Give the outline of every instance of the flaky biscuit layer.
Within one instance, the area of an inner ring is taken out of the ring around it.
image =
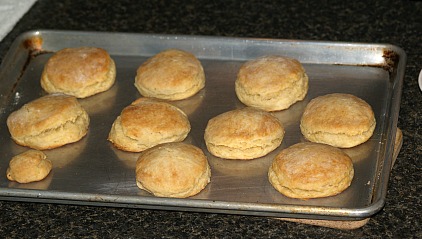
[[[354,170],[352,161],[349,156],[337,148],[327,145],[308,142],[306,143],[299,143],[282,150],[275,158],[268,172],[268,177],[270,182],[276,190],[288,197],[304,199],[316,198],[332,196],[340,193],[349,187],[354,176]]]
[[[195,94],[205,86],[205,76],[203,68],[199,60],[192,54],[188,52],[176,49],[170,49],[161,52],[151,57],[138,68],[135,80],[135,86],[144,97],[151,97],[169,100],[178,100],[185,99]]]
[[[47,62],[44,68],[41,78],[41,85],[44,90],[49,93],[62,93],[74,96],[78,98],[85,98],[107,90],[115,83],[116,67],[114,61],[104,49],[91,47],[81,47],[79,48],[65,48],[55,53]]]
[[[210,181],[211,175],[211,171],[207,159],[202,150],[195,146],[183,143],[169,143],[160,145],[147,150],[141,154],[136,164],[136,181],[138,187],[149,192],[158,197],[166,197],[185,198],[195,195],[204,189]]]
[[[353,147],[365,142],[371,137],[376,126],[376,122],[373,110],[369,104],[363,100],[351,94],[334,93],[317,97],[311,100],[305,109],[300,122],[301,131],[305,138],[313,142],[329,144],[336,147],[347,148]]]
[[[212,154],[218,157],[230,159],[241,159],[246,160],[260,157],[265,155],[272,151],[280,145],[284,136],[284,129],[280,121],[269,113],[252,107],[246,107],[246,108],[229,111],[210,119],[206,127],[204,137],[207,148]]]
[[[90,119],[86,111],[84,110],[75,97],[62,94],[50,94],[29,102],[16,111],[12,112],[7,119],[7,125],[12,138],[18,144],[40,150],[56,148],[66,144],[78,141],[87,134]]]
[[[187,136],[191,128],[190,123],[185,113],[178,108],[168,103],[148,98],[140,98],[122,110],[121,114],[117,117],[113,124],[109,134],[108,140],[114,144],[119,149],[132,152],[140,152],[159,144],[171,142],[179,142],[184,140]]]
[[[295,59],[279,56],[264,56],[244,63],[239,70],[235,84],[236,95],[241,102],[249,106],[259,108],[268,111],[277,111],[286,109],[296,102],[304,99],[308,90],[308,77],[300,62]]]

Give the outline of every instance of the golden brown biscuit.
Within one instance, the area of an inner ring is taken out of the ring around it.
[[[354,175],[354,170],[352,161],[349,156],[337,148],[327,145],[309,142],[305,143],[299,143],[282,150],[275,158],[268,172],[269,181],[276,190],[288,197],[304,199],[316,198],[332,196],[340,193],[350,186],[352,180]]]
[[[328,144],[336,147],[345,148],[353,147],[367,141],[373,134],[376,124],[374,113],[370,105],[363,100],[351,94],[345,94],[335,93],[322,96],[312,99],[306,107],[302,116],[300,124],[301,131],[305,138],[313,142]]]
[[[150,58],[139,67],[137,71],[137,75],[135,79],[135,85],[138,90],[143,96],[169,100],[178,100],[185,99],[195,94],[205,86],[205,75],[201,64],[193,54],[177,49],[171,49],[169,50],[163,51]]]
[[[107,90],[114,84],[116,73],[115,64],[108,53],[104,49],[91,47],[82,47],[78,48],[65,48],[55,53],[47,62],[44,68],[41,78],[41,85],[43,89],[49,93],[62,93],[74,96],[78,98],[84,98]]]
[[[89,123],[89,116],[79,103],[75,97],[62,94],[50,94],[32,101],[24,105],[18,110],[10,114],[7,120],[7,125],[12,138],[17,144],[39,150],[56,148],[60,146],[78,141],[87,134]]]
[[[148,98],[139,98],[130,105],[124,108],[113,124],[108,138],[116,147],[122,150],[133,152],[139,152],[159,144],[171,142],[179,142],[184,140],[187,136],[191,128],[190,123],[185,113],[178,108],[168,103]]]
[[[241,159],[246,160],[261,157],[272,151],[280,145],[284,136],[284,128],[277,118],[267,112],[251,107],[229,111],[212,118],[207,124],[204,137],[206,145],[210,153],[218,157],[230,159]]]
[[[296,102],[304,99],[308,90],[308,77],[300,62],[295,59],[279,56],[265,56],[247,62],[242,65],[238,73],[235,83],[235,89],[238,99],[243,103],[248,106],[259,108],[268,111],[276,111],[286,109]]]
[[[203,190],[210,181],[211,171],[206,157],[200,148],[195,146],[183,143],[169,143],[157,146],[150,149],[141,154],[136,164],[136,182],[138,187],[149,192],[158,197],[169,197],[184,198],[192,196]]]
[[[20,183],[27,183],[32,182],[39,181],[45,178],[50,172],[52,168],[52,163],[48,160],[43,152],[36,150],[29,150],[24,152],[13,157],[9,163],[9,166],[7,170],[7,178],[11,181],[16,181]]]

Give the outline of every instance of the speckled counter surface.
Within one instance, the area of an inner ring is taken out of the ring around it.
[[[4,57],[13,40],[23,32],[35,29],[55,29],[124,32],[182,34],[294,39],[386,43],[394,44],[404,49],[408,57],[398,126],[403,130],[404,142],[402,148],[391,174],[385,207],[361,228],[349,231],[326,228],[288,222],[262,217],[118,208],[0,201],[0,237],[5,238],[188,238],[422,238],[421,166],[422,136],[422,94],[417,85],[417,77],[422,67],[422,1],[345,1],[332,5],[324,1],[269,1],[263,0],[239,1],[116,1],[39,0],[0,44],[0,61]]]

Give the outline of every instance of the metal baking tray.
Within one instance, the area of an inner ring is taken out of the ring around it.
[[[243,38],[123,33],[40,30],[27,32],[18,37],[11,46],[0,67],[0,180],[0,199],[4,200],[126,207],[282,217],[321,219],[352,220],[369,217],[379,211],[384,205],[392,158],[406,57],[404,51],[396,46],[387,44]],[[137,67],[149,57],[167,48],[179,48],[195,54],[203,65],[206,76],[206,87],[193,97],[172,103],[186,112],[193,128],[185,141],[203,149],[208,158],[212,172],[211,183],[199,194],[186,199],[164,198],[155,197],[137,188],[135,181],[135,164],[139,153],[129,153],[115,149],[106,139],[113,121],[130,102],[141,96],[133,85]],[[40,76],[45,63],[52,53],[64,47],[94,46],[106,49],[116,62],[117,76],[115,85],[108,91],[79,101],[90,114],[91,122],[88,135],[78,142],[55,149],[44,151],[53,163],[53,169],[49,176],[40,182],[21,184],[6,180],[6,170],[11,157],[28,149],[13,143],[5,123],[8,115],[26,103],[45,94],[40,85]],[[274,156],[282,149],[304,140],[299,130],[299,121],[304,108],[311,99],[317,96],[336,92],[351,93],[365,100],[372,106],[376,116],[377,126],[371,139],[362,145],[345,150],[354,160],[355,176],[350,187],[339,195],[327,198],[303,200],[287,198],[276,191],[267,180],[267,171]],[[274,113],[284,124],[286,133],[283,143],[275,151],[264,157],[249,161],[236,161],[217,158],[208,153],[203,138],[204,129],[209,119],[223,112],[245,106],[236,98],[234,87],[237,72],[241,64],[247,60],[269,54],[277,54],[295,58],[302,62],[309,77],[309,91],[305,99],[286,110]]]

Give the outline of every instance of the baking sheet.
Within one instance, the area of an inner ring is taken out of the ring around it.
[[[394,140],[398,116],[406,55],[399,47],[387,44],[377,44],[264,39],[121,33],[62,31],[41,30],[24,33],[13,43],[0,68],[0,153],[0,199],[6,200],[145,208],[302,218],[352,220],[368,217],[379,211],[384,205],[392,157]],[[203,149],[207,156],[212,170],[211,183],[199,194],[186,199],[164,198],[155,197],[137,187],[135,180],[135,162],[140,153],[129,153],[116,149],[106,139],[112,124],[123,108],[140,96],[133,84],[137,68],[149,57],[168,48],[179,48],[195,54],[202,63],[206,77],[206,87],[193,97],[172,103],[186,112],[192,125],[192,130],[185,141]],[[53,163],[53,170],[47,178],[39,182],[20,184],[8,181],[6,177],[6,170],[11,157],[28,149],[13,143],[5,123],[8,115],[30,101],[46,94],[42,89],[39,82],[44,65],[52,53],[64,47],[94,46],[106,49],[115,61],[117,69],[116,84],[108,91],[79,101],[89,113],[91,121],[88,135],[78,142],[55,149],[44,151]],[[373,108],[378,123],[374,134],[368,142],[353,148],[344,150],[354,159],[355,176],[350,187],[339,195],[326,198],[305,200],[291,199],[280,194],[268,183],[267,172],[273,158],[280,150],[298,142],[305,141],[300,132],[299,121],[304,108],[313,97],[336,92],[353,94],[368,102]],[[295,58],[302,62],[309,77],[309,92],[305,99],[286,110],[274,113],[285,126],[286,134],[281,146],[267,156],[249,161],[234,161],[217,158],[207,152],[203,138],[203,133],[209,119],[221,113],[245,106],[236,98],[234,87],[237,72],[242,63],[250,59],[269,54],[278,54]]]

